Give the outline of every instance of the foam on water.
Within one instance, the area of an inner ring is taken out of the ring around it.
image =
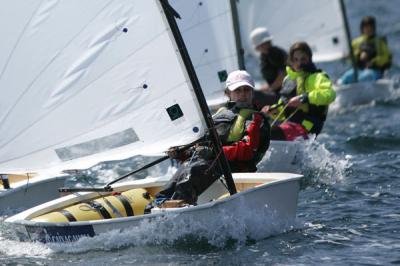
[[[74,243],[50,244],[46,245],[55,252],[60,253],[79,253],[97,250],[110,250],[133,246],[156,245],[173,245],[177,242],[185,239],[193,244],[206,241],[210,245],[218,248],[222,248],[229,244],[234,243],[239,246],[245,244],[249,239],[256,240],[260,239],[299,227],[294,221],[282,220],[278,220],[270,209],[265,206],[256,211],[244,207],[244,205],[239,205],[235,213],[222,212],[217,216],[210,216],[206,218],[206,222],[195,218],[186,216],[182,217],[177,214],[170,213],[163,217],[158,217],[150,222],[144,221],[137,227],[121,230],[115,230],[107,232],[91,238],[83,238]]]
[[[45,258],[54,252],[47,246],[43,244],[39,243],[24,242],[20,242],[15,240],[10,240],[0,236],[0,257],[24,257],[41,258]]]
[[[53,252],[50,248],[45,245],[40,243],[22,242],[16,240],[14,235],[10,228],[9,228],[4,224],[4,220],[8,217],[3,215],[0,219],[0,258],[5,257],[26,257],[39,258],[43,258],[47,256]]]
[[[329,151],[324,142],[329,141],[329,137],[320,134],[317,141],[316,136],[312,136],[307,140],[296,140],[296,146],[292,145],[288,145],[286,150],[281,147],[276,151],[274,151],[272,146],[258,165],[259,172],[269,171],[273,170],[273,172],[288,172],[299,173],[308,176],[312,176],[316,181],[328,184],[332,184],[345,179],[346,171],[352,166],[351,161],[352,157],[349,155],[345,155],[339,156]],[[271,159],[271,154],[277,157]],[[275,158],[281,158],[278,160]]]
[[[302,147],[300,151],[301,155],[301,170],[303,174],[311,172],[314,177],[320,182],[328,184],[333,184],[339,181],[344,180],[346,176],[346,172],[351,166],[351,155],[343,155],[343,157],[336,155],[332,153],[326,148],[324,144],[312,137],[308,140],[304,141],[304,145],[300,147]]]

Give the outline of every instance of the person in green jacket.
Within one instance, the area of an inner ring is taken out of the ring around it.
[[[358,81],[373,81],[382,78],[385,70],[390,68],[392,56],[387,44],[386,38],[377,36],[376,33],[376,22],[374,17],[370,16],[367,16],[362,19],[360,26],[361,36],[352,41],[352,47],[354,56],[358,70]],[[338,81],[339,84],[348,84],[356,82],[354,71],[354,69],[348,69]]]
[[[287,74],[283,82],[281,93],[281,98],[277,104],[263,107],[262,112],[268,112],[274,118],[275,124],[271,129],[271,139],[276,140],[293,140],[299,137],[307,138],[308,134],[314,134],[318,135],[322,130],[327,114],[329,105],[335,100],[336,94],[333,88],[332,83],[327,74],[316,68],[312,60],[312,51],[308,44],[304,42],[297,42],[291,46],[289,53],[289,65],[286,70]]]

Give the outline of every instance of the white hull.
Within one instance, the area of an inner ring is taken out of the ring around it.
[[[332,107],[334,109],[341,107],[349,107],[357,105],[361,105],[370,103],[374,101],[382,101],[390,99],[396,96],[395,91],[397,88],[396,81],[389,79],[382,79],[375,82],[363,82],[344,85],[335,85],[335,88],[337,95],[336,99]]]
[[[122,230],[142,227],[147,228],[153,224],[170,222],[191,221],[207,226],[210,217],[216,217],[228,214],[235,218],[244,215],[240,210],[247,210],[248,223],[252,221],[252,215],[266,215],[262,226],[273,227],[274,223],[266,223],[267,220],[287,225],[293,225],[296,214],[300,175],[284,173],[243,173],[234,175],[235,183],[239,186],[249,184],[261,184],[242,191],[234,195],[221,199],[210,201],[227,192],[217,187],[221,184],[217,182],[201,195],[197,206],[161,210],[144,215],[93,221],[73,222],[55,223],[30,221],[31,218],[39,216],[52,210],[63,208],[77,202],[98,196],[98,193],[79,193],[61,198],[30,209],[7,219],[6,223],[16,230],[19,239],[46,242],[59,242],[74,241],[85,236],[96,236],[114,230]],[[142,187],[155,187],[165,184],[166,180],[146,179],[128,182],[114,187],[114,191],[123,191],[127,189]],[[251,223],[245,225],[252,227]]]
[[[0,213],[13,210],[14,209],[23,209],[30,208],[37,205],[54,199],[59,197],[60,195],[57,189],[60,187],[64,186],[65,180],[68,176],[65,175],[56,177],[52,176],[37,176],[33,177],[28,180],[21,181],[11,184],[11,189],[0,189]]]

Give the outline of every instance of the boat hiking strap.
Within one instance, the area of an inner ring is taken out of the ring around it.
[[[111,209],[114,214],[118,217],[123,217],[123,216],[119,210],[113,205],[112,204],[106,197],[102,196],[102,197],[105,202]]]
[[[73,222],[77,221],[75,217],[74,217],[72,213],[71,214],[68,210],[64,210],[65,209],[57,211],[62,214],[65,218],[66,217],[69,222]]]
[[[126,213],[128,217],[130,216],[134,216],[134,212],[130,203],[129,202],[129,201],[126,196],[125,196],[121,194],[118,195],[115,195],[116,199],[117,197],[120,202],[121,202],[125,209]]]
[[[91,206],[91,207],[99,212],[104,219],[110,219],[112,218],[108,211],[107,210],[101,203],[95,201],[91,201],[87,203]]]

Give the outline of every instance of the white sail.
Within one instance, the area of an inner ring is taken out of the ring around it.
[[[56,169],[85,168],[102,161],[123,159],[138,154],[143,155],[161,153],[171,146],[189,143],[204,135],[205,124],[195,95],[165,16],[158,0],[84,0],[67,0],[21,1],[3,0],[0,14],[0,96],[0,172],[27,172],[50,168]]]
[[[224,98],[225,80],[229,72],[239,69],[237,49],[235,43],[235,37],[233,29],[232,14],[229,0],[202,0],[174,0],[169,2],[181,16],[177,21],[201,85],[203,91],[209,105],[219,104],[228,100]]]
[[[273,36],[273,43],[288,50],[293,43],[299,41],[306,41],[311,47],[313,51],[313,60],[316,62],[331,61],[343,58],[349,54],[348,41],[345,31],[344,18],[340,6],[339,0],[282,0],[278,1],[272,0],[237,0],[239,13],[242,39],[247,54],[252,53],[253,49],[249,36],[252,30],[257,27],[267,27]]]

